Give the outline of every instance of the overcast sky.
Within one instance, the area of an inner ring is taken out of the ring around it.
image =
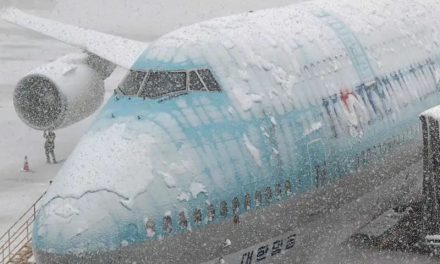
[[[145,39],[153,39],[157,37],[182,26],[215,17],[247,11],[287,5],[294,2],[298,2],[300,0],[0,0],[0,5],[13,5],[23,9],[32,9],[39,14],[65,22],[95,29],[111,33]]]

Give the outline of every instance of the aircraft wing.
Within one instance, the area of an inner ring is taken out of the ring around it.
[[[62,23],[44,18],[39,17],[24,13],[18,9],[11,7],[0,11],[0,18],[9,22],[34,31],[87,51],[126,69],[130,69],[134,63],[146,48],[148,45],[147,43],[116,36]]]

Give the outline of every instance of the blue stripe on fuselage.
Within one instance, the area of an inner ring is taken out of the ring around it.
[[[396,118],[375,119],[365,129],[363,139],[353,138],[346,134],[341,134],[334,138],[330,125],[322,120],[326,109],[313,106],[309,109],[298,109],[282,114],[271,114],[279,124],[278,129],[286,124],[284,134],[293,138],[294,144],[290,150],[291,162],[286,164],[273,158],[273,148],[284,143],[285,138],[276,136],[276,131],[272,131],[271,138],[265,138],[261,127],[268,127],[272,126],[268,116],[250,118],[246,121],[238,115],[226,114],[232,105],[231,100],[223,93],[193,92],[165,100],[156,100],[122,97],[118,99],[114,96],[107,103],[92,126],[90,133],[98,133],[116,123],[121,123],[128,119],[136,120],[139,134],[151,132],[147,124],[153,124],[161,129],[177,151],[184,144],[190,144],[195,154],[194,158],[199,159],[200,169],[204,174],[199,177],[208,190],[208,195],[200,195],[188,202],[178,201],[173,196],[164,204],[160,201],[152,212],[128,212],[133,215],[131,225],[118,227],[121,233],[117,240],[135,243],[147,240],[143,219],[154,214],[158,234],[164,233],[161,226],[163,215],[166,211],[171,211],[174,222],[174,233],[181,232],[176,224],[180,208],[184,208],[188,213],[187,218],[192,223],[192,212],[197,208],[201,208],[204,219],[207,214],[207,199],[216,207],[216,222],[221,221],[219,214],[219,205],[221,201],[227,201],[229,208],[228,218],[232,217],[231,202],[234,197],[240,198],[241,213],[243,209],[245,193],[249,193],[253,199],[256,190],[263,191],[268,186],[273,188],[284,179],[291,180],[295,193],[310,191],[316,186],[314,171],[309,162],[307,144],[316,140],[322,140],[322,149],[315,150],[328,152],[325,184],[339,177],[345,175],[357,167],[355,157],[360,153],[398,135],[402,134],[402,130],[417,124],[417,115],[426,108],[435,105],[440,98],[436,91],[428,97],[414,100],[408,107],[401,109]],[[262,167],[258,167],[245,146],[242,135],[246,135],[259,150],[262,155]],[[305,136],[306,125],[302,117],[309,114],[323,123],[323,127]],[[229,144],[236,145],[235,149],[240,149],[239,157],[243,161],[237,162],[231,157],[225,157],[224,152],[231,151],[231,145],[226,146],[224,140],[229,140]],[[183,137],[175,135],[172,130],[173,126],[157,117],[168,114],[183,133]],[[225,183],[223,179],[217,183],[214,178],[213,169],[224,174],[232,171],[234,175],[219,175],[230,180]],[[58,248],[54,248],[58,252],[66,251],[61,240]],[[137,207],[142,207],[142,203],[155,202],[156,201],[137,201]],[[194,115],[192,119],[185,114],[184,108]],[[219,118],[208,111],[217,111]],[[39,249],[41,244],[36,239],[35,244]],[[210,157],[219,157],[213,162]],[[240,168],[239,164],[245,164],[245,168]],[[202,112],[208,116],[202,118]],[[198,125],[191,125],[195,120]],[[200,227],[193,224],[193,229]],[[255,204],[252,200],[252,207],[255,208]],[[167,188],[164,183],[163,188]],[[138,121],[137,116],[141,117]]]

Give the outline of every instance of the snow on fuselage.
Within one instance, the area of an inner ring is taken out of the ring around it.
[[[48,193],[35,225],[33,240],[37,255],[105,252],[145,243],[145,247],[156,241],[203,231],[208,227],[234,221],[234,217],[254,212],[259,208],[294,200],[296,194],[315,191],[349,174],[360,165],[359,160],[383,154],[378,149],[417,124],[417,115],[424,109],[438,103],[437,87],[440,63],[438,41],[440,5],[434,1],[373,1],[365,4],[361,0],[307,2],[278,9],[268,10],[221,18],[187,27],[166,35],[150,45],[132,68],[141,80],[136,89],[124,90],[112,97],[61,169]],[[208,252],[195,261],[206,261],[216,253]]]

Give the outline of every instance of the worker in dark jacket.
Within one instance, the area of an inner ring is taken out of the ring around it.
[[[50,156],[52,156],[52,160],[55,165],[56,161],[54,151],[55,145],[54,143],[56,135],[55,134],[52,130],[47,130],[49,131],[44,131],[43,135],[46,140],[44,145],[46,158],[47,159],[47,163],[51,163],[50,158]]]

